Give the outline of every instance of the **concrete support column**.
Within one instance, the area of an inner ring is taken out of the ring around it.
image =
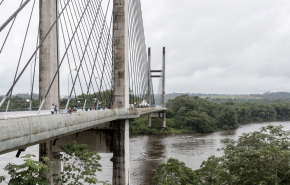
[[[165,86],[165,76],[166,78],[165,73],[166,75],[165,71],[166,73],[165,68],[166,70],[165,65],[165,47],[163,47],[163,70],[162,68],[163,72],[163,78],[162,76],[163,80],[163,84],[162,82],[163,88],[162,86],[163,92],[162,91],[163,99],[163,106],[165,109],[166,105],[166,101]],[[164,111],[163,116],[163,126],[165,129],[166,125],[166,111]]]
[[[52,29],[40,48],[39,53],[39,100],[41,104],[49,87],[57,70],[58,66],[58,29],[57,25]],[[45,36],[48,32],[51,26],[57,18],[58,10],[58,6],[59,0],[39,0],[40,20],[40,25],[39,40],[42,41]],[[50,110],[53,103],[58,104],[59,102],[59,80],[60,79],[56,78],[53,84],[42,108],[44,110]],[[52,141],[46,142],[39,145],[39,160],[42,161],[42,157],[48,157],[52,160],[55,160],[54,157],[60,154],[52,152]],[[52,166],[55,170],[50,174],[60,174],[61,170],[61,162],[55,161],[56,163]],[[53,180],[52,177],[47,180],[53,185]],[[58,105],[58,109],[60,109],[60,105]]]
[[[128,33],[128,0],[115,0],[113,10],[113,24],[114,54],[114,103],[113,108],[129,108],[129,57],[128,42],[129,38]]]
[[[58,62],[58,53],[57,48],[58,40],[57,25],[52,29],[40,48],[39,53],[39,100],[41,104],[48,89],[57,70]],[[40,25],[39,40],[42,41],[44,37],[48,32],[51,26],[56,19],[57,15],[58,0],[53,0],[49,1],[45,0],[39,0],[40,12]],[[59,102],[59,81],[57,77],[52,85],[52,86],[44,104],[41,110],[50,110],[53,102],[56,104]]]
[[[165,70],[165,47],[163,47],[163,66],[162,64],[163,68],[162,70],[163,74],[162,79],[163,77],[162,81],[163,79],[162,86],[163,86],[162,89],[162,94],[163,98],[162,96],[163,102],[163,106],[165,109],[166,105],[166,98],[165,94],[166,96],[165,91],[165,73],[166,75]]]
[[[152,89],[151,85],[152,87],[151,80],[151,49],[149,46],[148,51],[148,96],[149,102],[148,102],[150,106],[152,106],[151,97],[151,87]],[[149,113],[148,118],[148,126],[150,129],[151,125],[151,117]]]
[[[114,150],[113,151],[113,185],[129,185],[130,183],[129,158],[129,120],[119,120],[114,123],[113,145]]]
[[[42,157],[46,157],[51,158],[49,159],[55,162],[55,163],[50,166],[54,169],[51,173],[51,177],[46,180],[51,183],[53,185],[53,179],[52,175],[55,174],[60,174],[61,172],[61,162],[55,159],[56,156],[60,155],[60,152],[52,152],[52,147],[53,141],[47,141],[49,142],[41,143],[39,146],[39,155],[40,161],[44,162],[42,158]]]
[[[114,101],[113,108],[117,109],[120,108],[129,108],[129,48],[128,50],[129,44],[129,30],[128,23],[129,19],[128,14],[129,7],[128,0],[114,0],[113,9],[113,37],[114,73]],[[113,155],[113,185],[128,185],[130,177],[129,166],[129,120],[119,120],[114,122],[114,139],[113,144],[114,148]]]
[[[166,111],[164,111],[163,114],[163,128],[166,128]]]

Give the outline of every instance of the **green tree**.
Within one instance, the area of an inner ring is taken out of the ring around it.
[[[51,184],[49,183],[45,180],[53,169],[50,167],[41,162],[32,160],[32,157],[36,157],[36,156],[29,154],[25,155],[27,156],[21,157],[24,158],[25,163],[21,164],[22,165],[17,165],[9,163],[3,170],[7,171],[10,176],[9,185],[47,185]],[[47,163],[54,163],[48,159],[50,158],[44,157],[43,156],[43,160]],[[4,180],[8,177],[1,176],[0,179],[0,183],[5,182],[7,182]],[[42,174],[41,176],[38,174]]]
[[[60,147],[65,153],[64,155],[58,157],[58,161],[59,160],[62,162],[63,170],[60,177],[55,176],[54,182],[59,185],[67,184],[68,185],[82,185],[84,181],[85,182],[89,184],[95,184],[99,183],[95,175],[96,171],[101,171],[101,166],[98,161],[102,158],[95,152],[91,152],[87,149],[87,145],[77,144],[76,141],[72,141],[72,142]]]
[[[185,166],[185,163],[181,162],[176,159],[170,158],[165,165],[165,163],[160,164],[156,171],[156,173],[152,183],[154,185],[192,185],[197,183],[196,179],[197,179],[195,174],[192,169]]]
[[[266,127],[262,127],[260,132],[245,133],[236,141],[228,139],[224,140],[223,142],[226,146],[219,151],[223,151],[224,155],[220,157],[211,156],[208,160],[203,162],[200,169],[195,171],[198,176],[199,176],[200,184],[228,184],[237,185],[241,184],[250,185],[271,184],[280,185],[285,185],[290,184],[290,165],[289,167],[290,159],[290,141],[289,132],[283,131],[281,126],[276,126],[270,125]]]

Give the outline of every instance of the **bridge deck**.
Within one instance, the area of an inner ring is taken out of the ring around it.
[[[28,147],[45,141],[54,139],[86,130],[119,119],[131,119],[140,117],[140,115],[145,115],[151,113],[167,110],[164,108],[143,108],[139,109],[108,109],[104,110],[79,112],[71,114],[57,114],[51,115],[49,111],[42,111],[39,117],[35,112],[28,112],[0,113],[0,153],[1,154]]]

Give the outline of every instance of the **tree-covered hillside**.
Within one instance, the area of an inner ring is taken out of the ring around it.
[[[267,99],[256,101],[239,101],[235,100],[223,102],[207,100],[196,96],[182,95],[166,102],[168,110],[166,115],[167,127],[169,133],[186,133],[197,132],[204,133],[213,132],[222,129],[226,129],[237,128],[240,123],[259,121],[288,120],[290,119],[290,102],[279,100],[267,100]],[[147,123],[148,121],[147,117],[142,117],[131,121],[130,128],[131,133],[148,134],[160,134],[165,133],[153,128],[162,127],[162,121],[159,119],[152,119],[152,129],[147,128]]]
[[[175,98],[182,95],[186,95],[191,96],[191,97],[196,96],[215,102],[219,102],[234,101],[239,102],[244,101],[248,101],[252,102],[257,101],[266,101],[264,100],[273,101],[286,101],[290,102],[290,93],[288,92],[266,92],[262,94],[212,94],[192,93],[177,93],[173,92],[175,93],[166,94],[166,100],[174,99]]]
[[[168,101],[167,106],[169,110],[167,114],[168,118],[173,118],[175,123],[174,127],[184,129],[188,129],[193,130],[199,132],[211,132],[217,129],[238,128],[238,123],[256,121],[266,121],[286,119],[290,119],[290,102],[276,102],[274,101],[265,103],[261,102],[229,102],[219,103],[211,102],[201,98],[197,97],[191,97],[187,95],[183,95]]]

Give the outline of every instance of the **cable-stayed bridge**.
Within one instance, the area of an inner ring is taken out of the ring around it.
[[[16,151],[18,156],[26,147],[39,144],[40,157],[48,157],[52,158],[61,152],[54,148],[56,144],[83,137],[82,144],[88,144],[92,151],[113,153],[113,184],[129,184],[129,119],[137,118],[143,115],[148,115],[148,126],[151,127],[151,117],[158,117],[163,118],[163,127],[166,127],[165,88],[165,47],[162,52],[163,56],[162,66],[161,70],[151,70],[151,49],[146,47],[142,15],[142,9],[140,0],[44,0],[19,0],[18,3],[2,0],[0,4],[0,12],[5,9],[0,24],[0,67],[10,69],[5,76],[5,83],[1,84],[1,89],[6,88],[5,94],[0,103],[0,108],[6,110],[0,113],[0,154]],[[24,111],[9,111],[9,107],[12,96],[25,88],[29,90],[30,97],[27,101],[30,110]],[[96,127],[108,123],[113,124],[113,131],[93,131]],[[155,77],[160,78],[158,89],[154,92],[152,81]],[[59,174],[61,169],[61,163],[56,161],[53,174]],[[54,115],[51,112],[54,105],[58,105],[59,113]],[[71,114],[67,113],[74,105],[79,109]],[[33,93],[39,93],[39,100],[32,99]],[[96,110],[87,110],[87,106],[95,106]],[[67,92],[67,97],[60,97],[62,92]],[[105,110],[97,110],[101,106]],[[93,139],[101,137],[101,141]],[[108,147],[106,143],[113,143]],[[51,183],[53,179],[48,179]]]

